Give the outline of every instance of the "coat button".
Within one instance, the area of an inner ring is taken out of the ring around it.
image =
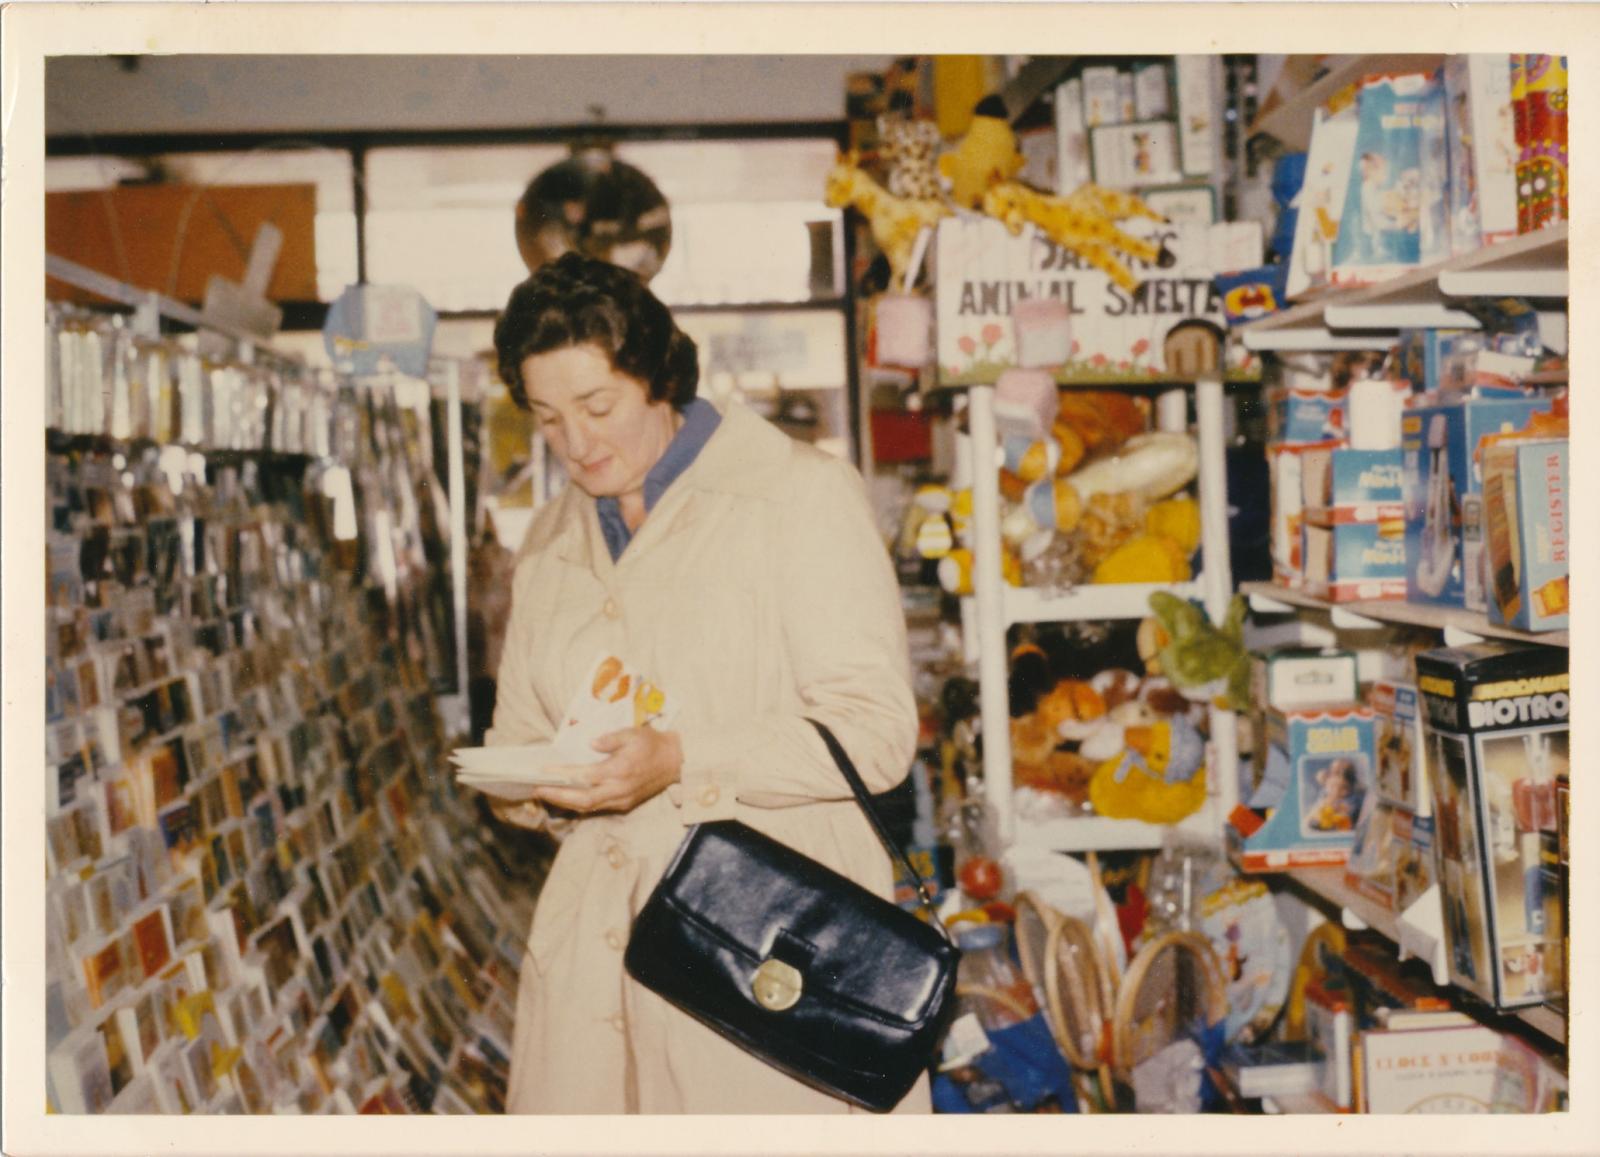
[[[605,936],[605,940],[608,946],[614,950],[619,951],[623,950],[627,944],[624,939],[615,929],[607,931]]]
[[[604,604],[603,611],[606,617],[613,619],[620,617],[620,608],[614,599],[608,598]]]
[[[710,807],[716,804],[720,798],[720,792],[718,788],[713,785],[704,789],[700,794],[699,799],[701,804],[706,807]]]
[[[606,849],[606,858],[608,863],[615,869],[620,869],[623,865],[625,861],[625,856],[622,849],[619,845],[613,844]]]
[[[625,1031],[625,1021],[622,1015],[618,1014],[610,1018],[608,1022],[619,1033]]]

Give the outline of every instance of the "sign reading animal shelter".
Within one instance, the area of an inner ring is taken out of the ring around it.
[[[1004,369],[1020,364],[1018,328],[1032,324],[1033,318],[1012,318],[1015,306],[1025,300],[1053,301],[1065,305],[1071,350],[1065,362],[1048,366],[1061,384],[1092,385],[1190,380],[1213,369],[1224,326],[1223,303],[1212,282],[1215,273],[1258,266],[1263,256],[1260,224],[1178,225],[1146,220],[1124,221],[1117,227],[1130,236],[1154,242],[1164,254],[1155,263],[1116,254],[1136,282],[1130,289],[1079,252],[1057,244],[1029,225],[1014,237],[998,219],[950,218],[939,223],[936,253],[938,360],[940,385],[951,387],[993,383]],[[1256,380],[1260,362],[1239,347],[1223,353],[1227,380]]]

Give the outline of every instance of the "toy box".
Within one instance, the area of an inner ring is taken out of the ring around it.
[[[1095,182],[1105,187],[1126,189],[1174,183],[1183,177],[1179,162],[1176,129],[1170,121],[1146,121],[1126,124],[1102,125],[1091,130],[1091,152]]]
[[[1415,391],[1432,393],[1440,388],[1442,362],[1455,340],[1462,335],[1467,335],[1476,340],[1480,340],[1474,331],[1418,328],[1414,329],[1402,329],[1398,332],[1396,347],[1397,374],[1411,383]]]
[[[1431,817],[1421,817],[1373,796],[1357,828],[1355,839],[1345,871],[1346,883],[1354,890],[1383,906],[1397,912],[1404,912],[1432,885],[1434,874],[1434,859]]]
[[[1302,490],[1305,522],[1323,526],[1348,523],[1367,523],[1404,518],[1402,459],[1401,450],[1364,450],[1332,446],[1309,449],[1301,457]]]
[[[1354,163],[1349,174],[1338,235],[1332,250],[1334,285],[1369,284],[1451,256],[1446,204],[1448,176],[1444,122],[1444,88],[1435,74],[1414,73],[1371,77],[1360,90]]]
[[[1481,598],[1482,550],[1467,551],[1464,530],[1478,528],[1465,516],[1464,499],[1482,494],[1481,442],[1489,436],[1520,431],[1545,403],[1530,396],[1466,398],[1410,407],[1402,418],[1402,440],[1408,601],[1453,606],[1469,606],[1469,584]]]
[[[1269,442],[1284,444],[1313,444],[1342,442],[1347,428],[1347,393],[1343,390],[1321,391],[1295,388],[1279,387],[1265,391]]]
[[[1298,211],[1289,264],[1287,292],[1292,301],[1313,290],[1326,288],[1331,284],[1333,265],[1332,255],[1339,235],[1355,155],[1356,137],[1359,126],[1354,108],[1318,122],[1313,128],[1304,178],[1298,200]]]
[[[1323,706],[1264,710],[1256,745],[1256,784],[1249,800],[1233,810],[1227,832],[1230,854],[1246,872],[1280,870],[1304,866],[1344,864],[1353,843],[1355,825],[1372,786],[1373,750],[1373,716],[1365,706]]]
[[[1517,235],[1517,193],[1515,168],[1518,155],[1511,94],[1510,54],[1493,54],[1457,54],[1446,58],[1443,71],[1447,102],[1447,130],[1451,175],[1450,193],[1452,250],[1458,255]]]
[[[1490,621],[1531,631],[1564,629],[1568,626],[1570,533],[1567,459],[1568,445],[1565,439],[1505,443],[1489,448],[1485,454],[1483,512],[1487,557],[1488,612]]]
[[[1431,799],[1423,767],[1423,739],[1421,706],[1416,686],[1408,683],[1377,681],[1368,689],[1368,703],[1375,715],[1376,791],[1380,797],[1396,805],[1424,815],[1431,814]]]
[[[1414,660],[1426,715],[1425,764],[1433,795],[1436,847],[1446,946],[1452,982],[1502,1009],[1537,1004],[1564,988],[1563,919],[1559,889],[1550,887],[1544,861],[1558,859],[1557,779],[1569,775],[1570,686],[1565,649],[1479,644],[1420,653]]]
[[[1252,652],[1252,700],[1258,707],[1284,709],[1312,704],[1339,704],[1354,703],[1357,696],[1358,677],[1357,658],[1353,652],[1334,648],[1312,648],[1283,647],[1265,651]]]
[[[1403,600],[1406,595],[1406,551],[1404,520],[1391,519],[1380,522],[1357,522],[1315,525],[1308,510],[1303,520],[1303,588],[1307,593],[1334,602],[1369,600]]]

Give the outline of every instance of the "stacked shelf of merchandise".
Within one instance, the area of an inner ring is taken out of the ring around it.
[[[1199,451],[1198,495],[1201,511],[1202,570],[1198,578],[1181,584],[1085,584],[1063,593],[1009,587],[1001,577],[1000,500],[996,470],[973,469],[974,554],[970,616],[977,640],[985,790],[1002,844],[1070,852],[1159,848],[1169,827],[1132,820],[1087,816],[1021,824],[1015,814],[1009,725],[1007,629],[1016,624],[1086,620],[1133,620],[1149,615],[1149,594],[1162,589],[1188,599],[1201,599],[1213,621],[1222,619],[1232,592],[1228,536],[1222,381],[1202,380],[1194,385]],[[1204,807],[1177,827],[1212,841],[1235,801],[1236,775],[1211,775],[1211,793]],[[998,447],[992,386],[972,386],[967,394],[970,432],[974,447]],[[1237,740],[1233,713],[1212,707],[1208,768],[1233,767],[1237,761]],[[986,460],[981,450],[973,455],[977,464]]]
[[[1401,327],[1479,328],[1479,321],[1460,305],[1465,298],[1520,297],[1556,301],[1568,296],[1568,225],[1563,223],[1439,262],[1375,285],[1327,293],[1241,328],[1246,347],[1261,352],[1328,351],[1383,348]],[[1394,624],[1437,630],[1447,646],[1500,638],[1561,648],[1571,645],[1568,631],[1531,633],[1492,624],[1483,613],[1395,601],[1329,602],[1276,583],[1247,583],[1242,588],[1257,613],[1279,614],[1312,611],[1326,614],[1335,630],[1371,630]],[[1415,956],[1427,962],[1438,984],[1448,984],[1437,885],[1429,890],[1401,914],[1374,903],[1347,885],[1342,867],[1297,869],[1286,873],[1299,889],[1338,909],[1347,928],[1372,928],[1397,944],[1403,958]],[[1566,1043],[1565,1015],[1545,1005],[1515,1011],[1516,1018],[1558,1044]],[[1387,58],[1361,57],[1347,64],[1338,75],[1357,80],[1360,73],[1398,66]],[[1305,117],[1339,86],[1331,75],[1306,93]],[[1278,129],[1289,122],[1265,121],[1260,127],[1288,140]],[[1427,66],[1427,59],[1416,58],[1413,65]]]

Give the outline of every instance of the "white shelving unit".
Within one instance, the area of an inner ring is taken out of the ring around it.
[[[1202,602],[1214,622],[1222,619],[1233,593],[1229,552],[1222,381],[1203,379],[1194,385],[1199,451],[1198,496],[1201,512],[1202,571],[1198,579],[1182,584],[1084,584],[1062,594],[1008,587],[1001,575],[999,478],[983,448],[998,446],[992,386],[973,386],[968,393],[969,430],[973,445],[973,591],[965,616],[977,640],[985,786],[1001,844],[1075,851],[1154,848],[1160,846],[1168,827],[1131,820],[1084,817],[1023,824],[1015,816],[1009,722],[1007,628],[1018,623],[1142,618],[1149,614],[1149,595],[1159,589]],[[1178,826],[1209,840],[1221,840],[1222,822],[1237,800],[1237,723],[1232,713],[1213,708],[1207,764],[1210,794],[1206,805]]]
[[[1258,352],[1319,350],[1378,349],[1388,345],[1397,329],[1419,327],[1478,329],[1478,321],[1458,304],[1464,298],[1507,296],[1564,299],[1568,293],[1568,225],[1563,223],[1414,271],[1370,287],[1329,292],[1239,329],[1247,348]]]
[[[1501,638],[1561,647],[1570,646],[1568,631],[1532,633],[1490,623],[1483,614],[1454,608],[1416,604],[1395,600],[1333,603],[1272,583],[1245,583],[1240,590],[1247,595],[1254,611],[1273,614],[1292,613],[1305,609],[1321,611],[1329,615],[1333,628],[1350,630],[1378,629],[1390,624],[1415,625],[1440,631],[1449,646],[1480,642],[1487,638]]]

